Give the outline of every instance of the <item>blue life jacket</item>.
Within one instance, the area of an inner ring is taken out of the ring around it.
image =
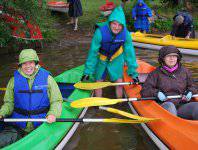
[[[11,117],[12,118],[45,118],[48,111],[49,111],[50,103],[48,96],[47,90],[48,88],[48,80],[49,72],[44,69],[40,68],[38,72],[35,77],[34,82],[31,90],[29,87],[27,78],[24,77],[17,71],[14,72],[14,111]],[[15,125],[21,128],[26,128],[26,122],[20,122],[16,123],[12,123]],[[41,123],[39,122],[33,122],[34,128],[38,127]]]
[[[122,31],[113,37],[113,33],[112,32],[109,28],[108,25],[105,25],[99,28],[101,32],[102,36],[102,41],[101,46],[99,52],[101,54],[105,56],[109,59],[118,51],[121,46],[123,46],[126,40],[126,38],[127,30],[125,26]]]
[[[144,5],[140,7],[137,7],[136,12],[136,16],[139,17],[148,17],[148,12],[147,7],[148,6]]]

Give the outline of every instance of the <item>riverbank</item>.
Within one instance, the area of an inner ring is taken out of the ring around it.
[[[69,18],[67,14],[55,13],[54,16],[55,17],[57,21],[54,27],[60,31],[60,34],[56,41],[54,41],[51,43],[47,44],[49,49],[50,48],[59,47],[63,47],[81,44],[86,43],[90,43],[94,32],[94,27],[95,23],[105,19],[105,18],[101,16],[99,9],[101,5],[105,4],[105,0],[98,1],[88,0],[81,0],[82,5],[83,9],[83,16],[79,17],[79,26],[78,31],[73,31],[73,26],[65,24],[69,21]],[[165,35],[170,33],[171,28],[172,22],[171,22],[167,24],[166,20],[172,20],[173,15],[180,9],[179,7],[175,8],[168,8],[168,14],[167,12],[167,8],[166,8],[160,4],[159,0],[155,0],[151,1],[147,1],[148,5],[154,10],[156,11],[158,16],[166,19],[164,20],[166,21],[163,20],[159,22],[155,21],[157,22],[152,26],[151,32],[157,34],[161,34]],[[133,22],[131,16],[131,11],[133,7],[136,2],[136,0],[132,1],[130,1],[126,3],[124,9],[126,17],[128,29],[133,32]],[[197,25],[197,11],[196,11],[191,14],[193,15],[195,24]],[[121,1],[115,0],[110,0],[113,2],[117,5],[120,5]],[[168,24],[171,24],[171,25],[168,26]]]
[[[99,8],[101,5],[105,4],[105,0],[98,1],[88,0],[81,0],[83,9],[83,16],[79,17],[79,26],[78,31],[73,31],[73,26],[65,24],[70,20],[66,13],[51,13],[49,10],[46,17],[48,18],[48,25],[44,28],[45,32],[43,33],[44,37],[49,37],[40,42],[33,42],[28,45],[26,41],[13,41],[5,48],[1,48],[0,54],[6,53],[10,53],[18,51],[24,48],[36,48],[34,49],[48,48],[52,49],[56,47],[64,48],[64,47],[86,43],[90,43],[94,32],[94,27],[95,23],[99,22],[105,19],[100,13]],[[155,11],[157,16],[163,19],[158,19],[153,24],[151,28],[151,33],[160,34],[169,34],[171,29],[173,15],[179,10],[181,9],[181,7],[171,8],[166,8],[159,2],[160,0],[147,1],[145,0],[148,5]],[[131,11],[133,7],[136,2],[136,0],[132,1],[129,1],[125,4],[124,9],[126,17],[127,22],[127,26],[130,31],[134,31],[133,28],[133,21],[131,17]],[[195,28],[198,28],[198,12],[193,10],[192,14],[194,19]],[[118,6],[122,2],[117,0],[110,0]],[[50,28],[47,27],[50,25]]]

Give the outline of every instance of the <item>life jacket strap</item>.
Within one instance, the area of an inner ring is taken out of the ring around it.
[[[19,90],[18,93],[43,93],[43,90]]]
[[[123,50],[122,45],[111,57],[109,60],[111,61],[123,53]],[[100,53],[99,52],[99,56],[100,60],[105,61],[109,58],[108,57]]]
[[[14,110],[15,112],[26,116],[35,115],[46,113],[48,112],[50,107],[49,106],[47,107],[35,110],[28,110],[17,108],[15,106]]]

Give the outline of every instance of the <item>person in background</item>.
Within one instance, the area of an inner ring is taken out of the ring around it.
[[[144,32],[148,32],[150,27],[150,23],[149,19],[150,20],[152,16],[152,12],[151,10],[146,4],[143,0],[138,0],[137,4],[135,6],[132,10],[132,17],[134,20],[134,27],[136,31]]]
[[[84,74],[81,81],[87,81],[91,75],[95,75],[96,82],[104,81],[108,73],[111,81],[116,82],[122,82],[123,72],[124,63],[126,62],[128,69],[128,74],[132,77],[134,82],[138,83],[138,74],[136,71],[137,65],[135,53],[130,34],[126,27],[126,23],[125,16],[123,10],[121,6],[114,9],[108,18],[108,21],[104,23],[96,29],[92,41],[88,56],[85,65]],[[122,86],[116,86],[116,94],[120,99],[123,95]],[[95,90],[95,94],[98,98],[102,96],[102,89],[97,89],[99,90]]]
[[[158,60],[160,64],[160,66],[155,70],[149,74],[142,88],[141,92],[141,96],[144,97],[157,97],[161,103],[161,106],[168,111],[174,115],[176,115],[183,118],[188,119],[198,120],[198,102],[193,102],[191,101],[192,97],[193,94],[197,94],[197,87],[192,78],[191,72],[181,64],[182,55],[181,54],[179,50],[174,46],[165,46],[160,49],[159,54]],[[174,95],[181,95],[179,94],[183,95],[182,98],[178,99],[167,99],[167,96]]]
[[[69,10],[68,14],[70,18],[71,16],[71,21],[66,24],[74,24],[74,31],[77,31],[78,29],[78,17],[83,15],[82,7],[81,2],[80,0],[67,0],[67,4],[69,5]]]
[[[195,32],[193,27],[193,23],[192,16],[187,12],[180,12],[176,14],[173,18],[174,23],[173,24],[171,34],[173,36],[189,39],[190,38],[195,38]]]
[[[122,1],[121,4],[121,5],[123,9],[126,3],[127,2],[129,1],[127,0],[120,0]]]
[[[52,123],[55,122],[57,117],[60,117],[62,110],[62,96],[56,82],[50,74],[49,72],[42,68],[39,64],[39,59],[35,50],[31,49],[22,50],[19,56],[19,68],[15,71],[13,76],[8,83],[5,94],[4,99],[4,103],[0,110],[0,118],[6,117],[13,118],[46,118],[48,123]],[[3,124],[4,128],[0,132],[0,147],[3,147],[12,143],[23,137],[25,135],[36,128],[42,124],[39,122],[16,122],[9,124]]]

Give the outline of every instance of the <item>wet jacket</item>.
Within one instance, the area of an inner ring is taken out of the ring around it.
[[[39,69],[39,70],[35,78],[31,89],[30,89],[26,78],[21,75],[18,71],[15,71],[14,76],[14,111],[12,114],[11,118],[45,118],[47,113],[49,110],[50,104],[48,96],[47,91],[48,84],[47,81],[49,74],[49,72],[43,69]],[[26,126],[26,122],[13,123],[19,127],[24,129]],[[35,128],[41,124],[42,123],[36,122],[33,123],[33,124]]]
[[[144,30],[148,32],[149,30],[150,24],[148,18],[148,17],[152,17],[152,12],[150,8],[145,4],[143,0],[138,0],[137,4],[135,6],[132,10],[132,16],[133,20],[135,17],[136,19],[134,22],[134,26],[136,30],[140,30],[144,31]],[[143,6],[139,6],[140,2],[142,5]]]
[[[174,21],[175,19],[178,15],[180,15],[184,17],[184,20],[182,24],[181,25],[177,25],[173,24],[173,25],[171,33],[172,36],[180,37],[184,38],[189,34],[187,33],[191,32],[191,36],[189,37],[194,38],[195,36],[193,25],[193,21],[192,17],[189,13],[185,12],[178,12],[173,18]]]
[[[122,32],[115,36],[116,37],[112,39],[111,36],[111,31],[108,26],[109,25],[104,25],[106,26],[103,26],[99,28],[102,34],[102,42],[101,47],[99,51],[99,53],[105,56],[109,59],[111,59],[113,55],[114,57],[117,51],[118,53],[118,49],[119,50],[121,46],[123,46],[126,40],[126,33],[127,29],[125,27]]]
[[[124,63],[125,61],[128,67],[128,68],[127,72],[134,77],[138,77],[138,73],[136,71],[137,65],[135,53],[134,48],[132,42],[131,36],[128,30],[126,32],[126,40],[123,45],[123,51],[121,54],[111,61],[107,59],[101,60],[100,58],[99,51],[103,43],[102,42],[102,34],[100,29],[96,29],[92,40],[91,45],[88,56],[86,61],[85,66],[84,74],[89,75],[93,75],[94,73],[96,81],[97,80],[101,80],[102,76],[106,69],[107,71],[111,81],[114,81],[118,79],[123,77],[123,69]],[[109,23],[112,21],[117,21],[123,25],[126,29],[126,22],[124,13],[122,8],[120,7],[114,9],[114,10],[111,14],[108,19],[108,22],[104,23],[104,25],[107,25],[110,31]],[[115,38],[115,35],[111,32],[110,37],[111,35],[111,39]]]
[[[47,94],[49,98],[50,103],[50,107],[48,113],[47,111],[47,115],[55,115],[56,117],[60,117],[62,110],[62,96],[56,82],[50,74],[47,79],[48,86],[47,89]],[[0,110],[0,115],[4,116],[2,117],[7,117],[11,115],[12,115],[14,108],[14,77],[12,77],[8,83],[7,85],[5,94],[4,99],[4,103]],[[18,71],[23,77],[27,78],[27,81],[30,89],[32,88],[35,78],[40,68],[40,66],[38,66],[38,68],[31,76],[25,75],[19,67]],[[28,122],[26,127],[25,130],[25,131],[29,132],[33,130],[34,128],[33,124],[30,122]]]
[[[188,90],[193,92],[193,94],[196,94],[197,92],[197,88],[191,77],[191,74],[189,70],[184,67],[180,65],[179,68],[172,73],[167,72],[166,70],[161,67],[159,67],[148,75],[148,77],[145,82],[141,91],[142,98],[143,97],[157,97],[158,90],[159,91],[161,91],[167,95],[177,95],[182,94],[186,91]]]

